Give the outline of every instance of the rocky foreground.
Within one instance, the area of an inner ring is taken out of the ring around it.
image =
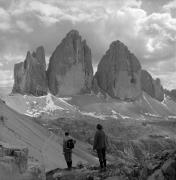
[[[138,163],[134,161],[129,159],[126,161],[120,160],[116,161],[112,164],[108,164],[106,171],[100,172],[98,167],[82,164],[82,162],[78,162],[76,167],[74,167],[70,172],[66,169],[59,169],[53,170],[45,174],[44,168],[37,162],[32,161],[29,157],[27,148],[21,148],[8,145],[10,144],[0,143],[0,179],[3,180],[48,180],[71,180],[69,179],[76,180],[176,180],[176,150],[165,150],[154,154],[150,154],[146,157],[142,163]]]
[[[107,170],[104,172],[99,172],[98,168],[97,167],[93,167],[85,166],[81,164],[78,164],[78,166],[70,171],[58,169],[47,174],[47,180],[71,180],[69,179],[76,180],[175,180],[176,178],[176,150],[165,150],[152,155],[150,155],[140,164],[132,162],[125,162],[121,161],[117,162],[114,164],[108,165]]]
[[[16,147],[6,143],[0,142],[0,180],[44,180],[46,179],[45,170],[43,166],[40,163],[29,158],[28,152],[28,148],[22,147]]]

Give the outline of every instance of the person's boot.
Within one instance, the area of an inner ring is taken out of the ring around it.
[[[103,161],[104,167],[104,171],[106,171],[106,167],[107,165],[106,160]]]
[[[69,161],[68,164],[68,170],[71,170],[72,166],[72,161]]]
[[[100,161],[100,172],[104,171],[103,170],[103,161]]]
[[[70,166],[68,161],[66,162],[67,164],[67,170],[69,170],[69,166]]]
[[[70,168],[72,168],[72,161],[70,161]]]

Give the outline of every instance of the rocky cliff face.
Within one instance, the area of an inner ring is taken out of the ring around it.
[[[13,93],[31,94],[37,96],[43,95],[47,93],[47,87],[46,68],[45,55],[44,48],[42,47],[38,47],[36,51],[31,54],[30,52],[27,52],[27,55],[25,61],[14,65],[14,84],[12,92]]]
[[[159,78],[158,77],[155,81],[154,79],[154,83],[155,95],[155,99],[160,100],[158,101],[162,101],[164,98],[164,90],[162,86]]]
[[[145,70],[142,70],[141,73],[141,86],[143,91],[144,91],[152,97],[160,101],[162,101],[164,98],[164,91],[159,79],[154,80],[150,74]]]
[[[93,73],[91,51],[87,44],[85,40],[82,40],[81,36],[79,35],[78,31],[74,30],[71,30],[62,41],[60,45],[57,46],[50,59],[49,66],[47,71],[48,81],[48,85],[50,90],[52,94],[57,95],[57,94],[62,95],[71,95],[86,92],[90,92],[93,75]]]
[[[122,42],[118,41],[112,42],[108,50],[99,63],[97,71],[94,77],[93,76],[92,58],[91,51],[84,39],[83,41],[77,30],[71,30],[66,36],[58,46],[57,46],[50,59],[48,68],[46,73],[46,66],[44,48],[42,47],[37,48],[36,52],[32,53],[28,52],[25,61],[14,65],[14,80],[13,93],[30,94],[37,96],[46,94],[48,89],[49,89],[52,94],[57,95],[72,95],[91,92],[92,89],[96,94],[100,92],[106,96],[110,95],[111,97],[118,98],[122,100],[134,100],[144,91],[152,97],[162,101],[164,97],[164,91],[159,79],[154,80],[148,72],[144,70],[141,71],[141,66],[137,58],[128,49]]]
[[[100,62],[98,66],[98,68],[94,78],[97,82],[96,82],[99,87],[104,91],[108,93],[111,97],[114,97],[119,98],[123,100],[129,99],[133,100],[141,94],[141,66],[139,62],[135,56],[128,49],[124,44],[119,41],[115,41],[110,45],[109,49],[103,57]]]

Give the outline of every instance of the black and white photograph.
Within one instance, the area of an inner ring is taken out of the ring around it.
[[[176,180],[176,0],[0,0],[0,180]]]

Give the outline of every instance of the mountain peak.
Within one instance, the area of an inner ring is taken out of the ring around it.
[[[71,30],[57,47],[53,53],[50,59],[48,68],[47,72],[48,76],[48,82],[49,88],[52,94],[66,95],[70,95],[77,94],[85,92],[90,92],[91,86],[91,82],[93,77],[93,73],[92,60],[91,51],[87,44],[82,39],[77,30]]]
[[[121,41],[117,40],[118,41],[113,41],[110,45],[109,49],[107,50],[105,55],[102,58],[98,66],[98,69],[96,75],[98,86],[104,91],[108,93],[111,97],[119,98],[123,100],[127,99],[131,99],[132,100],[139,96],[140,96],[141,92],[140,80],[141,66],[138,60],[128,49]]]
[[[110,45],[110,47],[113,46],[120,46],[118,45],[122,46],[125,46],[126,47],[124,43],[119,40],[115,40],[117,41],[113,41]]]
[[[80,31],[73,29],[67,33],[66,37],[80,36],[79,33],[79,32]]]
[[[28,51],[25,59],[24,62],[16,64],[15,63],[14,70],[14,84],[12,92],[15,93],[30,94],[38,96],[43,95],[47,93],[47,89],[46,70],[46,66],[44,48],[41,46],[40,45],[32,54],[30,53],[32,52]]]

